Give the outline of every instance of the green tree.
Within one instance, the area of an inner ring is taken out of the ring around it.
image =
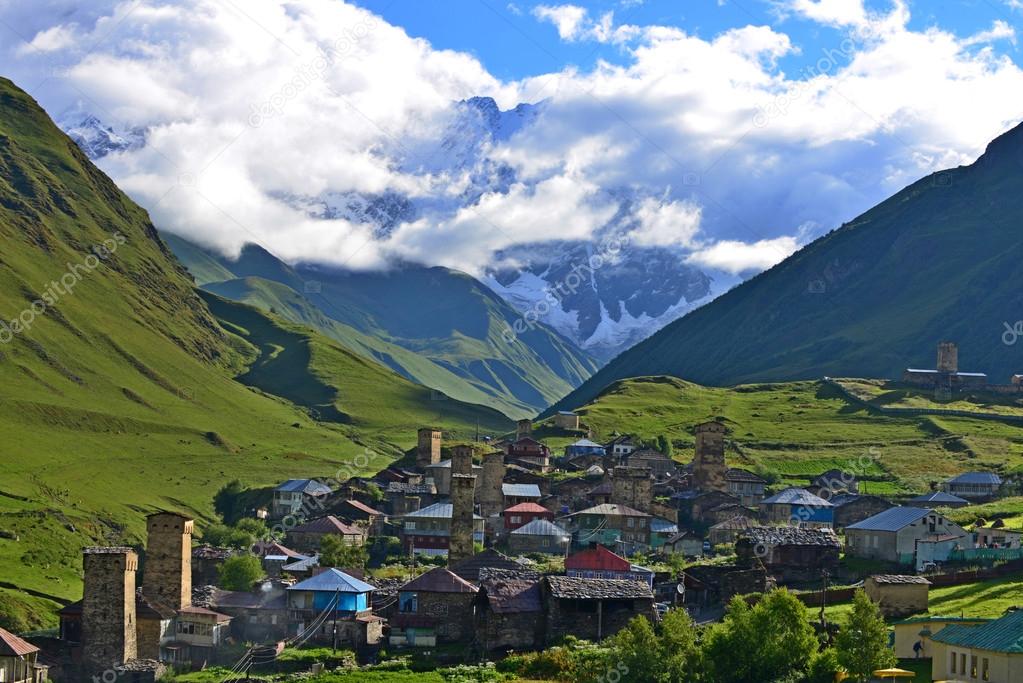
[[[868,681],[873,670],[894,666],[897,660],[894,653],[888,646],[888,629],[878,606],[861,590],[857,590],[854,597],[852,610],[836,639],[836,645],[839,661],[849,673],[853,680]]]
[[[347,544],[340,535],[327,535],[322,538],[320,548],[320,565],[324,567],[332,567],[363,568],[368,560],[367,550],[362,546]]]
[[[753,608],[740,596],[735,596],[729,604],[723,622],[711,628],[706,638],[703,653],[709,680],[715,683],[745,683],[749,681],[771,681],[804,674],[818,649],[819,645],[813,629],[808,620],[805,606],[787,590],[781,589],[766,594]]]
[[[700,661],[700,653],[697,641],[697,631],[694,623],[688,613],[682,609],[673,609],[666,613],[660,624],[660,645],[662,651],[660,657],[663,671],[661,680],[667,683],[682,683],[694,680]]]
[[[258,539],[265,538],[269,532],[266,522],[262,520],[254,518],[244,518],[237,521],[234,526],[235,529],[252,535]]]
[[[657,437],[657,449],[670,458],[673,457],[674,450],[672,441],[670,439],[667,435],[661,435]]]
[[[238,555],[227,559],[219,568],[218,575],[220,587],[226,590],[239,591],[248,591],[252,589],[253,584],[265,575],[259,559],[251,555]]]
[[[642,616],[636,616],[610,640],[610,645],[616,655],[615,659],[622,663],[622,670],[626,672],[623,679],[635,683],[657,683],[662,680],[659,675],[663,667],[659,661],[661,654],[661,645],[649,620]]]
[[[227,526],[222,524],[213,524],[204,528],[202,538],[203,542],[218,547],[240,549],[248,549],[254,544],[256,537],[250,532],[245,530]]]
[[[828,648],[816,654],[811,662],[808,673],[805,679],[805,683],[833,683],[838,672],[844,670],[839,661],[837,652],[832,648]]]
[[[226,524],[231,525],[240,519],[243,513],[243,505],[242,501],[245,490],[243,486],[239,480],[234,480],[223,486],[213,497],[214,509],[220,516]]]

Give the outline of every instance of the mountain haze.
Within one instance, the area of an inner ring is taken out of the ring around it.
[[[618,379],[650,375],[671,375],[710,385],[817,378],[824,375],[898,377],[905,367],[934,367],[935,344],[943,338],[959,342],[961,370],[987,372],[992,382],[1007,383],[1011,374],[1023,370],[1023,344],[1004,344],[1003,333],[1023,317],[1023,239],[1023,127],[1017,127],[994,140],[976,163],[927,176],[845,225],[800,250],[781,263],[685,316],[621,355],[551,409],[574,408],[591,400],[605,387]]]

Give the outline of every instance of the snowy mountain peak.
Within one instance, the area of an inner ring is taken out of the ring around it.
[[[96,160],[111,154],[140,148],[144,146],[146,141],[146,131],[141,128],[134,128],[119,133],[92,114],[87,113],[68,116],[58,124],[84,152],[91,159]]]

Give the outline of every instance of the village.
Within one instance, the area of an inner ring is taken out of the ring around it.
[[[625,433],[597,443],[579,415],[563,411],[540,423],[521,419],[513,435],[447,444],[441,431],[424,426],[406,457],[372,476],[341,479],[293,478],[279,483],[267,499],[237,512],[229,527],[198,529],[191,517],[169,509],[148,515],[146,547],[88,547],[83,549],[84,597],[61,610],[59,637],[29,642],[0,629],[2,681],[35,682],[129,675],[135,681],[157,680],[167,672],[219,666],[247,674],[272,667],[285,648],[324,647],[350,649],[360,662],[376,662],[384,653],[447,653],[456,660],[494,660],[513,652],[539,651],[571,637],[597,643],[613,636],[639,615],[656,624],[669,610],[684,609],[697,624],[720,620],[730,599],[789,587],[807,607],[821,607],[820,629],[828,633],[823,606],[862,588],[893,626],[892,648],[901,658],[929,657],[935,679],[964,674],[968,658],[976,680],[993,680],[987,671],[1020,666],[1023,656],[1010,638],[993,649],[990,636],[1021,613],[991,620],[927,614],[930,586],[954,583],[947,569],[984,562],[995,576],[1019,570],[1023,562],[1023,532],[996,523],[963,529],[940,512],[995,500],[1016,485],[989,471],[965,471],[932,490],[898,499],[866,492],[858,462],[807,477],[806,486],[775,488],[755,472],[726,465],[729,426],[717,420],[691,426],[695,450],[671,457],[671,443],[646,443]],[[222,532],[246,528],[263,535],[242,547]],[[573,440],[555,455],[539,432]],[[249,567],[237,579],[231,564]]]

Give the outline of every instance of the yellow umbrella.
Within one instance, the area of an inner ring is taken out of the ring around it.
[[[876,670],[872,672],[872,676],[884,679],[889,678],[893,680],[896,678],[905,677],[911,678],[916,676],[915,672],[905,670],[897,668],[886,669]]]

